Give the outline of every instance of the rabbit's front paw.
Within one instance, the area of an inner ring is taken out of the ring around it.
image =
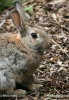
[[[35,83],[31,84],[28,88],[28,89],[33,90],[35,90],[43,86],[44,85],[38,84],[33,84]]]
[[[32,79],[33,83],[37,84],[41,84],[42,82],[42,80],[37,78],[33,73]]]
[[[14,91],[14,94],[18,96],[23,96],[21,97],[25,96],[26,92],[27,91],[20,89],[18,89]]]

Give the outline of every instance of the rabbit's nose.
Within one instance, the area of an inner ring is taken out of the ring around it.
[[[53,43],[52,42],[48,45],[51,47]]]
[[[49,47],[52,47],[53,43],[51,43],[53,42],[49,43]]]

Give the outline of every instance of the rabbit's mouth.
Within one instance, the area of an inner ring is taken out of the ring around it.
[[[41,44],[40,45],[36,45],[35,47],[38,52],[43,52],[43,48]]]

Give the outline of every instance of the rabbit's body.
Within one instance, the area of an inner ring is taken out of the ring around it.
[[[1,73],[3,68],[3,72],[6,74],[7,74],[11,73],[9,74],[13,73],[12,77],[13,76],[15,76],[17,82],[18,76],[18,75],[21,76],[19,75],[26,74],[27,76],[31,76],[29,75],[32,74],[38,67],[40,63],[38,62],[41,61],[41,57],[42,57],[41,55],[35,52],[35,50],[31,50],[31,49],[25,46],[25,43],[24,46],[22,42],[20,37],[19,40],[17,35],[19,34],[5,34],[3,35],[2,33],[2,37],[0,34],[0,65]],[[7,71],[10,73],[6,73],[6,69]],[[17,79],[16,77],[17,75]]]
[[[12,18],[15,25],[18,29],[19,30],[19,34],[15,33],[17,34],[8,33],[4,34],[0,34],[0,92],[7,93],[13,93],[15,88],[16,88],[16,83],[20,84],[28,88],[29,89],[35,89],[39,86],[37,84],[37,87],[35,83],[38,83],[37,79],[33,76],[33,74],[39,66],[43,56],[43,52],[45,51],[47,46],[48,46],[50,42],[51,44],[51,40],[46,33],[42,27],[38,27],[34,26],[36,27],[26,26],[26,24],[24,29],[20,29],[24,26],[20,26],[21,25],[20,20],[21,14],[20,17],[19,16],[20,10],[19,13],[17,11],[13,11],[15,12],[12,12]],[[17,3],[19,7],[16,9],[20,9],[18,8],[22,6],[17,2],[16,5]],[[17,20],[16,21],[16,16],[19,19]],[[22,24],[24,25],[24,23]],[[10,92],[9,90],[10,88]]]

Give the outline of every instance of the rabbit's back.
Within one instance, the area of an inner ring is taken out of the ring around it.
[[[12,35],[14,34],[1,34],[0,37],[0,63],[1,65],[2,61],[5,66],[5,68],[7,63],[7,67],[9,68],[14,65],[12,64],[15,64],[16,66],[18,61],[15,60],[19,59],[17,60],[21,59],[21,61],[25,58],[24,53],[27,53],[23,51],[25,50],[24,49],[22,44],[20,40],[18,39],[17,34]],[[4,67],[4,66],[3,65],[3,67]]]

